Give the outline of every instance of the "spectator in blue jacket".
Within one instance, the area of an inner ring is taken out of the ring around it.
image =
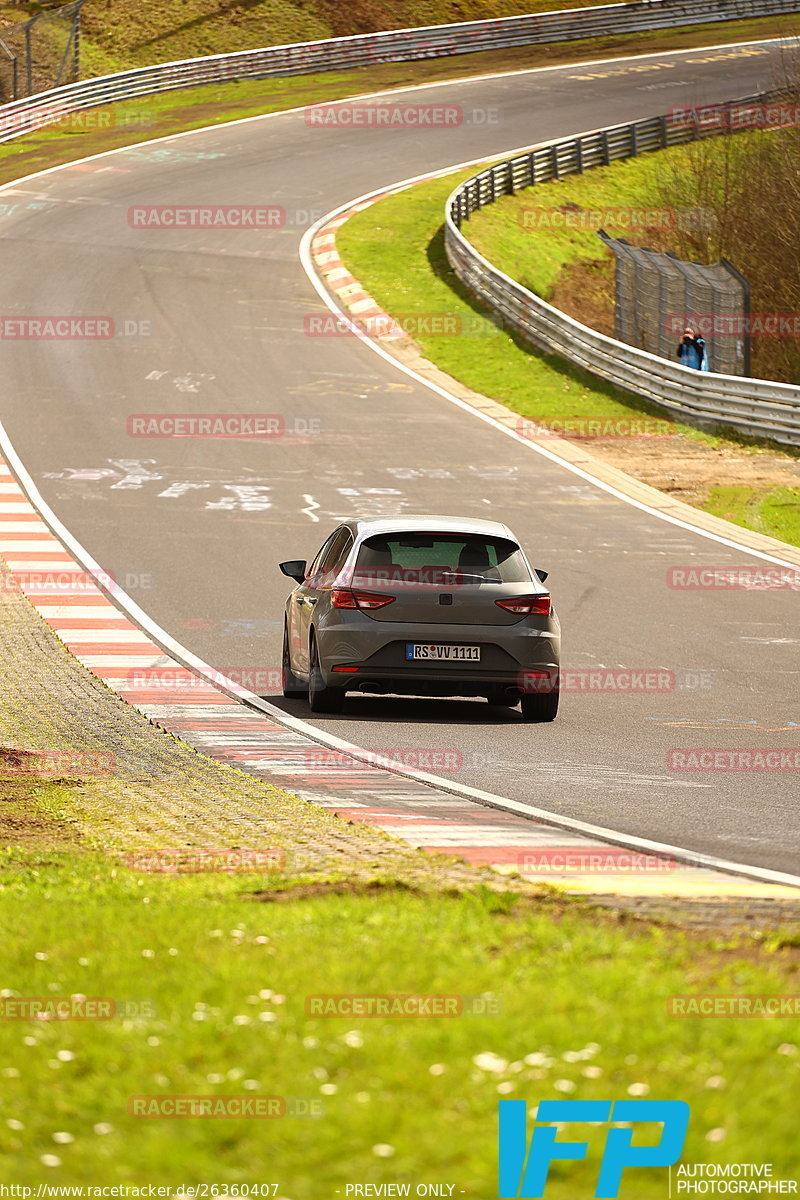
[[[695,333],[693,329],[689,327],[685,330],[676,352],[681,365],[702,371],[709,371],[708,360],[704,339]]]

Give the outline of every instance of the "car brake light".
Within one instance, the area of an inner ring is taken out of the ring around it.
[[[551,611],[551,597],[547,595],[530,595],[494,601],[498,606],[512,613],[520,615],[549,615]]]
[[[396,597],[392,595],[381,594],[345,588],[333,588],[332,593],[332,603],[334,607],[353,609],[379,609],[395,601]]]

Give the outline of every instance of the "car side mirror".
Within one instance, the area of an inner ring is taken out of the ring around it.
[[[547,579],[549,574],[547,571],[536,568],[535,573],[538,577],[543,584]]]
[[[282,573],[300,584],[305,581],[307,563],[306,560],[290,560],[285,562],[280,563],[279,567]]]

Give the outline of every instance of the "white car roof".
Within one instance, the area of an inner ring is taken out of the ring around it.
[[[429,515],[417,515],[375,520],[356,520],[349,523],[355,526],[359,540],[376,535],[394,533],[429,533],[474,534],[497,538],[506,538],[518,542],[506,525],[501,523],[482,519]]]

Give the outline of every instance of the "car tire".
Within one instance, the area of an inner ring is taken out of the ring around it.
[[[486,697],[490,705],[509,708],[516,708],[519,703],[519,696],[513,697],[508,695],[507,690],[503,687],[497,687],[486,693]]]
[[[345,692],[341,689],[336,689],[325,686],[322,678],[316,642],[312,632],[310,641],[309,654],[309,668],[308,701],[311,711],[318,713],[337,713],[342,711]]]
[[[556,675],[553,688],[545,693],[523,695],[521,701],[521,708],[523,720],[532,723],[541,723],[553,721],[557,715],[559,704],[559,676]]]
[[[282,660],[282,693],[285,698],[303,698],[307,692],[307,686],[292,671],[289,649],[288,630],[284,621]]]

